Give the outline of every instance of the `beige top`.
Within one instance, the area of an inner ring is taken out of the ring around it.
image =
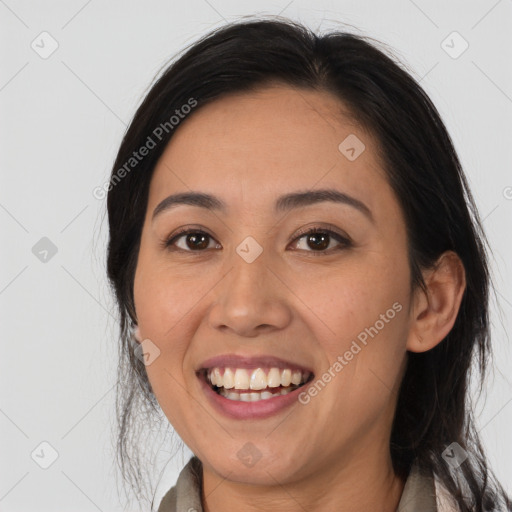
[[[420,470],[419,466],[415,463],[412,467],[404,488],[398,507],[397,512],[449,512],[458,510],[454,503],[450,504],[450,498],[446,490],[438,480],[429,473]],[[176,485],[169,490],[163,498],[157,512],[203,512],[201,501],[201,486],[202,472],[201,463],[198,458],[194,456],[188,462],[179,475]]]

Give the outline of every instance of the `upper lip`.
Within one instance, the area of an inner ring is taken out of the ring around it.
[[[313,373],[312,369],[300,364],[273,356],[269,355],[247,356],[232,354],[225,354],[210,358],[202,362],[196,370],[199,371],[216,367],[224,368],[228,367],[235,368],[242,368],[249,369],[261,367],[266,367],[271,368],[273,367],[285,369],[287,368],[291,369],[300,370],[304,372],[308,371]]]

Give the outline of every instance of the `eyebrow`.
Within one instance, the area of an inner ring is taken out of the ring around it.
[[[334,189],[321,189],[312,191],[302,191],[286,194],[277,199],[274,206],[274,212],[278,213],[323,202],[330,202],[347,205],[352,207],[364,214],[368,219],[374,222],[373,216],[371,210],[361,201],[347,194]],[[160,202],[153,211],[152,218],[153,219],[163,212],[174,208],[180,205],[188,205],[195,206],[214,211],[227,212],[227,207],[226,203],[216,196],[204,193],[192,191],[174,194],[167,197]]]

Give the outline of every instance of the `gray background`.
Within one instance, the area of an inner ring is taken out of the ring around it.
[[[106,181],[124,130],[154,75],[173,54],[211,29],[246,14],[282,14],[316,29],[341,28],[340,21],[390,45],[426,89],[444,118],[469,178],[494,253],[493,268],[501,309],[493,305],[492,319],[497,367],[486,394],[478,403],[478,424],[493,467],[508,491],[512,493],[512,410],[511,357],[507,333],[512,325],[511,243],[512,191],[511,155],[512,91],[512,0],[456,1],[288,1],[189,0],[185,2],[72,0],[38,2],[0,0],[1,61],[0,92],[1,117],[0,130],[0,227],[2,235],[0,295],[2,357],[0,361],[0,511],[120,510],[109,428],[113,419],[116,354],[116,323],[103,265],[106,239],[105,201],[94,198],[93,189]],[[165,468],[165,460],[171,451],[165,444],[156,477],[163,471],[156,502],[172,484],[189,454],[187,449]],[[52,461],[52,448],[59,456],[47,469],[39,467]],[[53,44],[59,47],[48,57]]]

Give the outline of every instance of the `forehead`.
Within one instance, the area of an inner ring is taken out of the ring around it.
[[[171,193],[199,190],[219,196],[236,209],[245,207],[248,199],[254,204],[265,206],[282,194],[300,189],[334,188],[361,199],[372,209],[382,200],[393,201],[393,195],[377,157],[377,146],[373,138],[348,115],[343,103],[329,93],[274,85],[260,90],[226,96],[200,108],[183,121],[176,131],[155,168],[150,190],[149,207]]]

